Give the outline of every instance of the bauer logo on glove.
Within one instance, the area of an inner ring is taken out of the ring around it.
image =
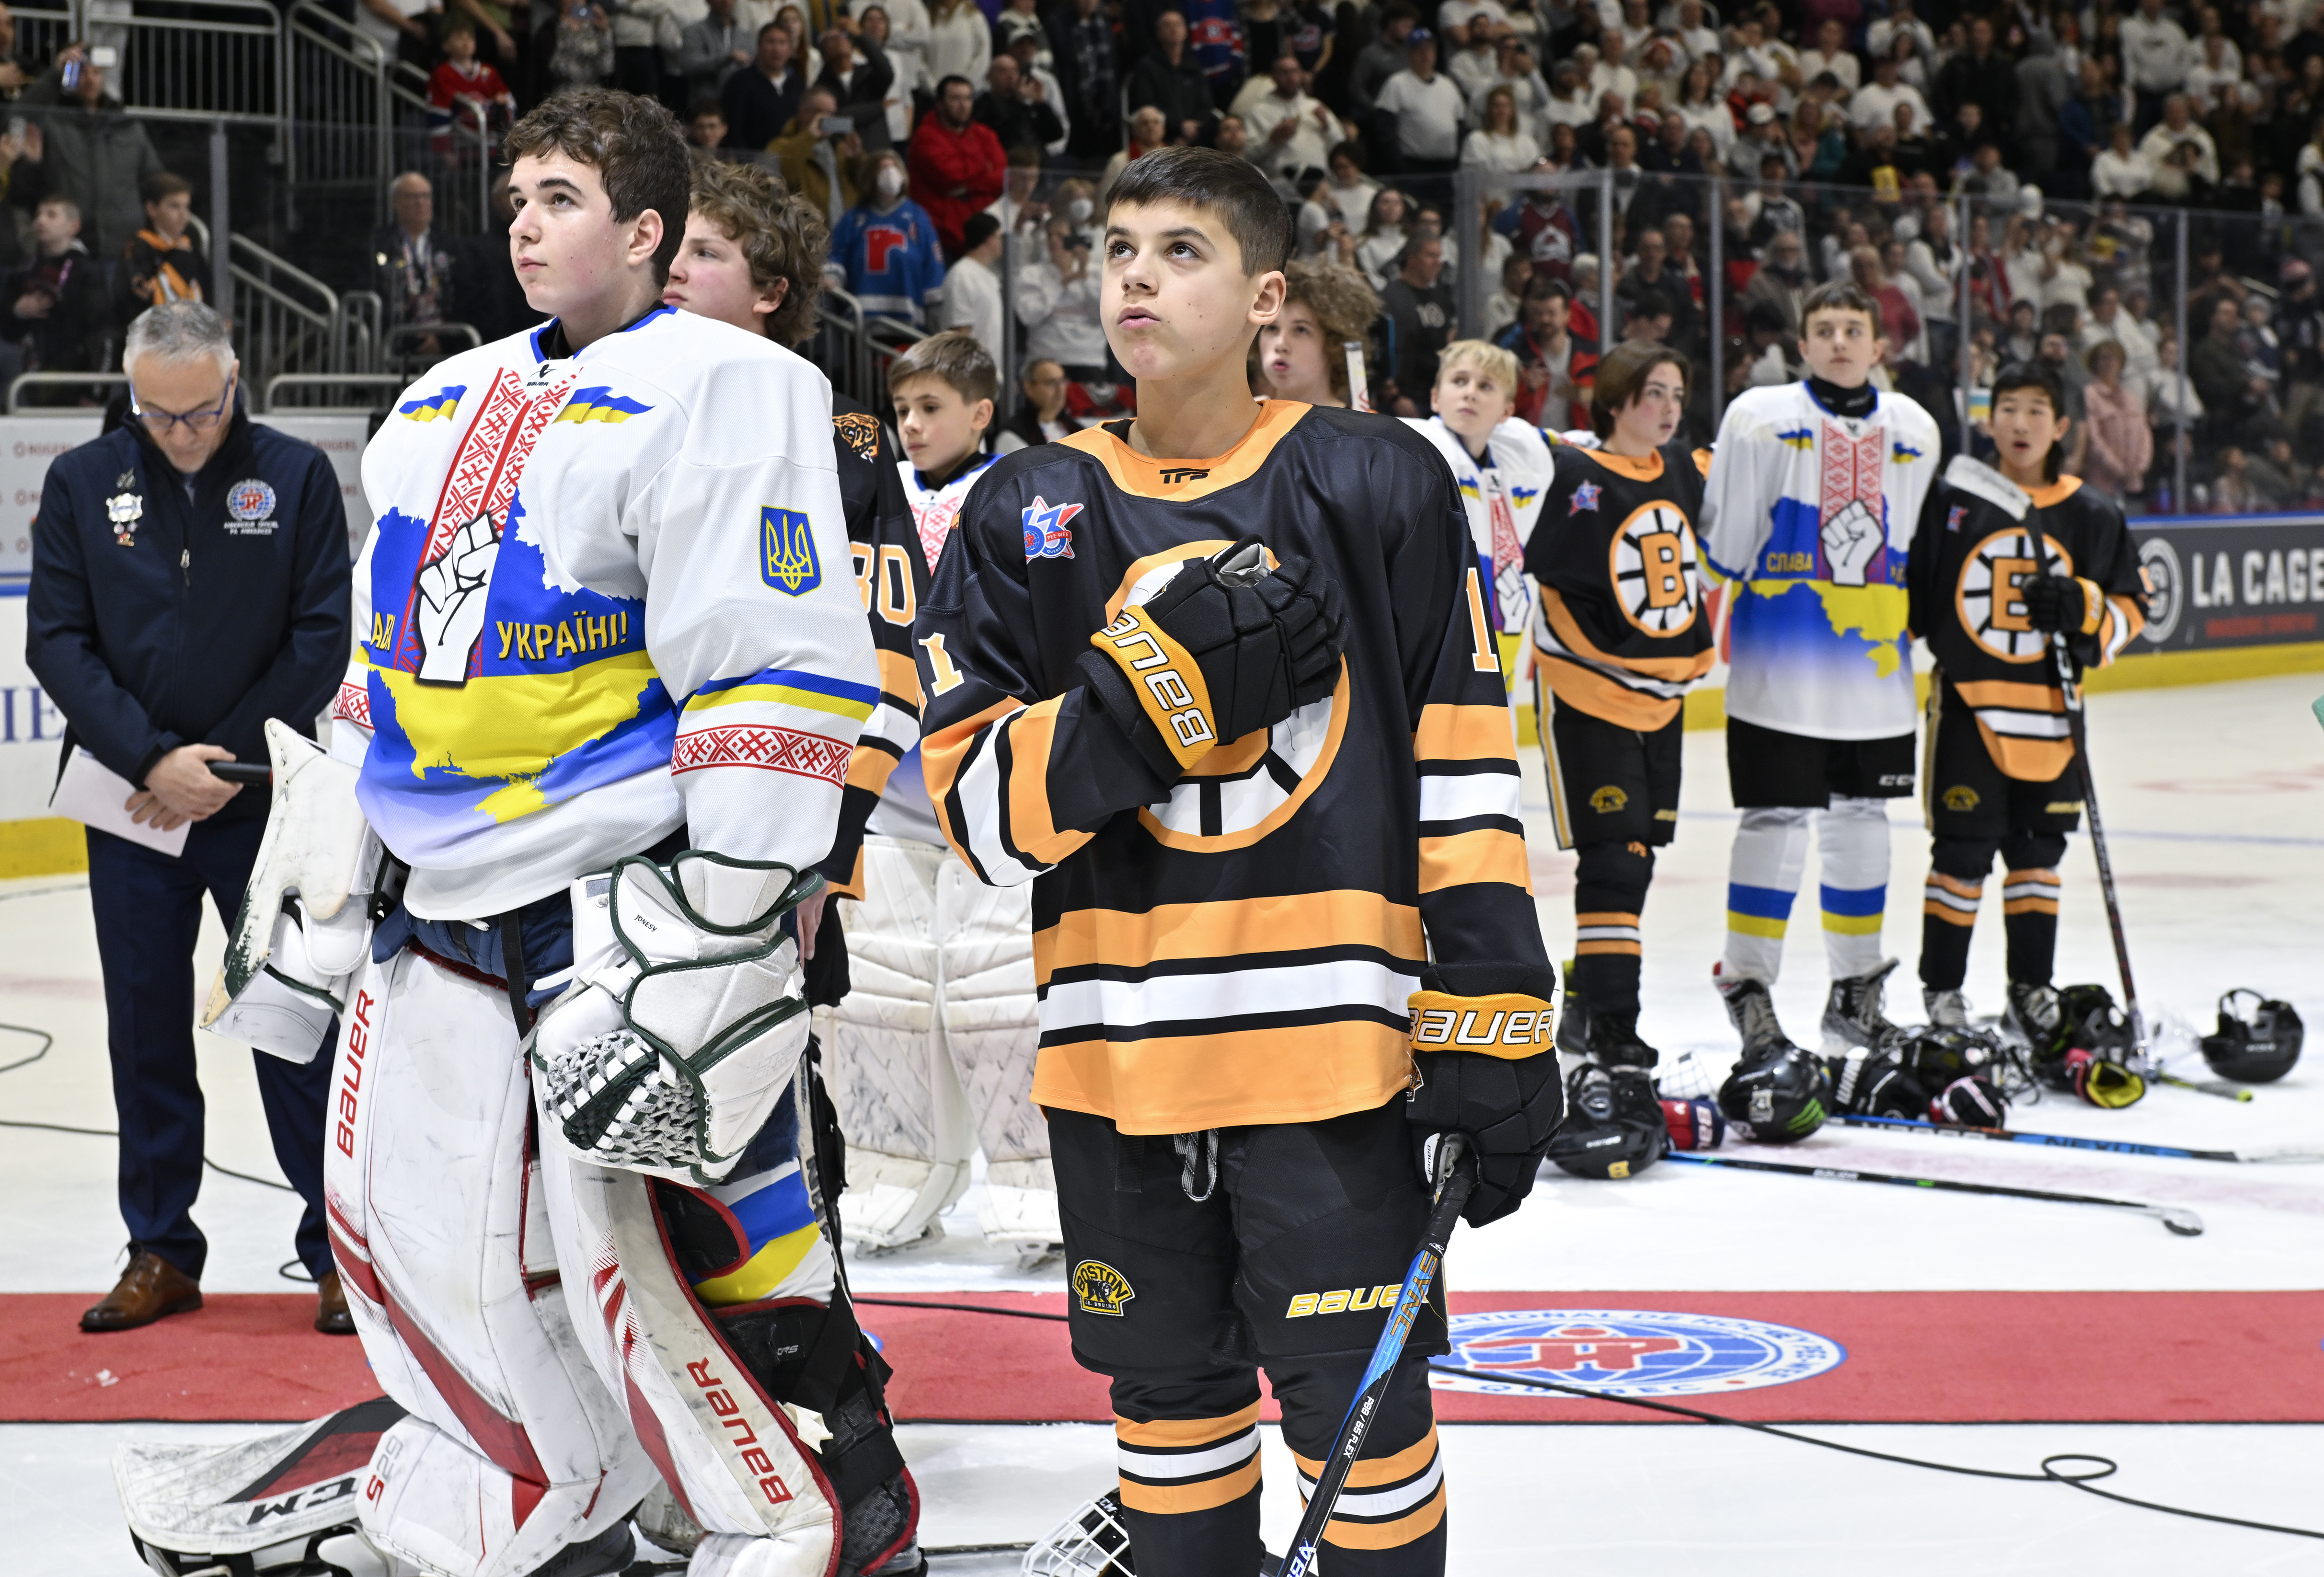
[[[1548,1003],[1531,996],[1509,994],[1480,998],[1452,997],[1443,992],[1422,991],[1408,999],[1413,1019],[1411,1043],[1416,1051],[1459,1049],[1504,1056],[1529,1056],[1547,1046],[1553,1029],[1553,1012]]]
[[[643,857],[624,858],[608,873],[573,883],[575,967],[572,985],[542,1011],[530,1050],[559,1139],[579,1160],[707,1186],[730,1174],[788,1086],[810,1030],[796,943],[781,930],[782,917],[821,885],[821,877],[784,867],[686,850],[666,869]]]

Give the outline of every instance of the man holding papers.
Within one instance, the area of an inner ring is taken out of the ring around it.
[[[87,1332],[124,1331],[198,1305],[207,1241],[190,1216],[202,1173],[203,1099],[195,1075],[193,952],[206,892],[231,930],[267,822],[268,788],[220,779],[209,762],[267,763],[263,725],[276,717],[305,734],[335,691],[350,647],[350,567],[340,484],[320,449],[251,421],[241,407],[238,368],[224,321],[206,305],[180,302],[147,310],[130,327],[124,355],[134,412],[124,428],[67,453],[51,465],[35,521],[27,662],[69,722],[56,811],[85,821],[120,1139],[118,1188],[131,1259],[117,1286],[80,1319]],[[257,1076],[279,1165],[307,1204],[295,1238],[298,1259],[321,1282],[318,1329],[352,1331],[327,1246],[321,1210],[322,1130],[332,1060],[325,1055],[302,1065],[258,1056]]]

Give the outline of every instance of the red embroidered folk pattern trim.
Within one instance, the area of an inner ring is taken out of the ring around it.
[[[502,521],[516,489],[521,472],[542,431],[557,414],[576,382],[576,374],[567,374],[528,400],[523,394],[522,381],[512,368],[499,368],[476,415],[456,451],[420,562],[423,567],[440,557],[460,528],[482,515]]]
[[[338,690],[332,714],[334,717],[349,721],[367,729],[374,727],[369,708],[367,687],[343,681]]]
[[[747,767],[787,772],[843,785],[852,747],[823,736],[766,724],[738,724],[696,729],[679,733],[673,743],[672,774],[715,767]]]

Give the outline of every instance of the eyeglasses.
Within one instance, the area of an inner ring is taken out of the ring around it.
[[[168,437],[179,424],[183,424],[189,433],[199,435],[212,431],[227,413],[238,377],[237,374],[229,376],[217,405],[211,409],[182,414],[144,410],[131,385],[131,409],[149,432],[157,437]]]

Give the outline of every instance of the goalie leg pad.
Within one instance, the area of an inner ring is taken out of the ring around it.
[[[692,1259],[717,1254],[706,1194],[629,1173],[568,1162],[556,1164],[547,1191],[559,1243],[588,1273],[568,1279],[565,1290],[594,1366],[617,1395],[679,1506],[706,1533],[695,1568],[805,1577],[825,1571],[836,1551],[843,1569],[861,1570],[909,1542],[918,1502],[875,1387],[887,1373],[846,1307],[780,1294],[718,1308],[701,1295],[714,1281],[692,1285]]]
[[[864,899],[852,900],[845,918],[853,984],[848,997],[835,1009],[819,1010],[825,1080],[848,1141],[849,1185],[839,1215],[848,1240],[876,1250],[912,1242],[967,1189],[974,1139],[969,1111],[939,1027],[937,985],[941,974],[937,874],[952,858],[945,850],[915,842],[872,835],[863,847]]]
[[[365,970],[354,989],[335,1069],[333,1121],[326,1140],[325,1191],[332,1250],[371,1367],[384,1390],[411,1414],[396,1490],[366,1500],[365,1532],[378,1542],[451,1577],[515,1577],[612,1526],[642,1493],[653,1472],[614,1401],[590,1370],[566,1312],[535,1158],[529,1154],[530,1091],[505,994],[405,951]]]

